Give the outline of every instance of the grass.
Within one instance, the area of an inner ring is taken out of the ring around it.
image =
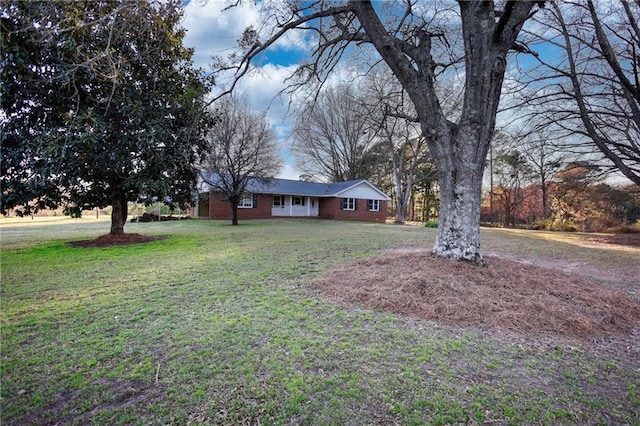
[[[127,224],[126,231],[169,237],[143,245],[80,249],[67,246],[66,241],[95,237],[108,231],[108,222],[85,219],[78,221],[35,222],[27,225],[7,220],[1,224],[2,366],[1,409],[3,424],[355,424],[640,424],[640,350],[636,341],[613,340],[607,345],[583,346],[551,337],[529,338],[466,327],[451,327],[346,305],[332,304],[306,284],[332,267],[398,247],[431,247],[437,230],[429,228],[326,221],[254,221],[234,228],[221,222],[197,221]],[[486,250],[514,254],[560,257],[573,261],[637,262],[637,252],[619,252],[542,238],[540,234],[485,230],[482,238]]]

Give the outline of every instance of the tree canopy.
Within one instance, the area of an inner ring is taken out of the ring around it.
[[[180,1],[122,0],[109,2],[4,2],[0,7],[2,27],[2,88],[1,92],[2,154],[2,213],[14,208],[18,214],[28,214],[43,208],[64,207],[66,213],[79,217],[82,210],[113,205],[111,234],[123,233],[128,201],[155,202],[184,207],[192,201],[198,174],[196,167],[198,156],[205,146],[203,135],[210,123],[209,116],[201,113],[204,96],[211,84],[191,62],[193,51],[182,46],[184,31],[180,26],[182,11]]]

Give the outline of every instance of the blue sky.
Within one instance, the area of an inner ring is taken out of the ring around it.
[[[300,31],[295,31],[280,39],[266,54],[260,61],[253,61],[256,70],[242,80],[235,92],[246,97],[252,109],[257,112],[268,111],[268,116],[281,144],[281,151],[286,165],[277,177],[292,179],[298,179],[301,173],[295,166],[295,160],[290,152],[287,139],[290,135],[293,119],[287,116],[289,101],[287,95],[278,96],[278,92],[285,88],[285,79],[296,69],[298,61],[307,55],[309,48]],[[187,31],[184,44],[195,49],[194,61],[196,66],[208,69],[212,55],[226,57],[237,49],[237,41],[244,29],[250,26],[260,30],[260,8],[263,3],[248,0],[235,7],[224,10],[229,4],[229,0],[187,0],[184,7],[185,13],[183,24]],[[510,58],[509,65],[511,72],[519,72],[518,68],[527,68],[535,63],[533,56],[520,54],[515,58]],[[547,60],[555,55],[554,49],[538,43],[529,46]],[[225,80],[218,80],[220,87],[225,85]],[[264,28],[264,32],[273,31],[273,28]],[[279,0],[271,0],[268,4],[272,5]],[[346,64],[342,77],[348,72]],[[507,117],[506,121],[511,121],[514,117]]]
[[[299,60],[307,55],[308,47],[300,31],[289,34],[278,41],[260,61],[254,61],[256,71],[242,80],[236,92],[245,96],[254,111],[261,112],[268,108],[268,116],[281,143],[281,149],[286,165],[278,177],[297,179],[301,172],[295,168],[295,161],[289,150],[287,139],[291,131],[292,119],[287,117],[288,99],[287,95],[277,96],[278,92],[285,88],[284,79],[294,71]],[[185,13],[183,24],[187,31],[185,45],[195,48],[195,65],[208,70],[212,55],[226,57],[237,49],[237,41],[244,29],[250,26],[260,30],[260,9],[263,2],[243,1],[240,5],[224,10],[231,2],[227,0],[186,0],[185,5]],[[510,67],[529,66],[533,63],[528,55],[519,55],[518,62],[511,58]],[[541,46],[531,46],[541,54],[549,53],[540,51]],[[278,0],[273,0],[267,4],[276,4]],[[219,81],[220,86],[224,86],[225,81]],[[264,28],[266,32],[274,28]]]
[[[256,71],[242,80],[236,93],[246,96],[253,110],[257,112],[268,110],[268,116],[282,147],[281,151],[285,159],[286,165],[277,177],[297,179],[301,173],[294,167],[294,160],[288,149],[287,139],[291,126],[291,119],[287,119],[288,97],[276,95],[285,87],[284,79],[294,70],[299,59],[305,55],[306,45],[298,35],[293,34],[277,42],[276,47],[270,50],[264,59],[256,63]],[[259,28],[259,11],[253,1],[245,1],[239,6],[223,10],[228,5],[228,1],[216,0],[201,1],[196,0],[186,2],[183,26],[188,30],[183,44],[195,48],[194,61],[196,66],[208,69],[213,55],[226,57],[237,48],[237,40],[245,28],[251,26]],[[226,81],[219,81],[221,87]]]

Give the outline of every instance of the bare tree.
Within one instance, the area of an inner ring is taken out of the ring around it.
[[[538,180],[540,187],[543,218],[548,219],[550,215],[549,185],[552,180],[562,165],[567,159],[561,148],[553,139],[550,133],[540,129],[524,136],[522,144],[522,154],[526,159],[528,163],[533,177]]]
[[[517,225],[518,210],[524,199],[523,187],[528,183],[531,174],[531,170],[524,155],[519,150],[508,150],[499,154],[494,161],[494,170],[497,176],[497,188],[494,188],[495,195],[503,213],[501,221],[504,226]]]
[[[255,114],[250,112],[246,102],[236,97],[227,97],[216,101],[218,121],[210,133],[208,141],[208,151],[202,163],[201,179],[214,191],[219,192],[228,199],[232,209],[232,225],[238,225],[237,209],[239,203],[251,179],[266,183],[282,168],[282,161],[275,139],[275,135],[270,126],[265,114]]]
[[[404,224],[406,221],[406,216],[416,177],[416,171],[419,165],[429,161],[428,151],[425,148],[426,144],[424,140],[421,136],[417,136],[411,137],[406,128],[402,128],[408,123],[397,120],[390,122],[388,119],[383,122],[384,127],[381,129],[379,137],[385,142],[387,151],[391,162],[393,182],[397,200],[397,208],[395,224]]]
[[[421,133],[413,106],[406,93],[393,76],[388,71],[380,73],[371,73],[367,89],[361,96],[363,104],[367,102],[369,111],[366,115],[369,126],[369,132],[376,134],[382,150],[388,160],[390,177],[392,181],[397,203],[395,224],[404,224],[415,181],[417,167],[431,160],[425,140]]]
[[[597,206],[599,197],[594,197],[594,191],[595,185],[600,179],[600,174],[597,166],[585,161],[571,163],[558,173],[559,182],[553,197],[552,202],[554,221],[559,222],[561,230],[572,230],[573,223],[582,223],[584,232],[588,220],[602,213],[602,209]]]
[[[292,1],[278,13],[275,8],[269,10],[270,33],[263,37],[255,29],[249,28],[241,37],[242,57],[228,66],[222,61],[218,63],[220,70],[236,69],[236,81],[250,70],[251,61],[290,31],[300,30],[312,37],[314,44],[311,61],[301,65],[296,75],[300,83],[323,79],[348,52],[346,48],[352,44],[372,46],[392,71],[414,104],[419,125],[437,165],[441,196],[438,234],[432,252],[438,256],[466,260],[480,264],[484,263],[480,247],[479,232],[481,189],[484,164],[494,126],[509,50],[527,51],[526,47],[516,42],[517,36],[539,1],[504,1],[498,6],[492,1],[458,1],[456,7],[438,2],[430,3],[430,10],[411,0],[400,2],[383,2],[377,10],[371,1],[352,0],[339,3],[324,1],[309,2]],[[458,65],[464,66],[464,93],[461,111],[455,121],[444,113],[437,89],[440,77],[454,71]]]
[[[517,126],[512,124],[496,130],[492,143],[491,164],[490,168],[495,178],[504,180],[504,177],[497,176],[504,167],[504,161],[511,154],[518,151],[520,160],[526,162],[527,176],[532,182],[536,181],[540,188],[539,207],[539,213],[535,217],[548,219],[551,213],[550,208],[549,187],[556,174],[564,164],[578,160],[565,151],[564,141],[555,139],[559,135],[547,126],[544,120],[538,123],[534,120],[527,120],[528,124],[523,126],[519,121]]]
[[[636,184],[640,184],[640,31],[638,24],[640,13],[640,3],[625,0],[595,3],[591,0],[552,2],[552,7],[540,18],[534,35],[549,46],[539,57],[540,66],[532,69],[523,80],[533,95],[527,103],[537,106],[536,117],[547,117],[547,123],[575,141],[581,142],[588,141],[582,155],[595,151],[605,158],[607,168],[617,170]]]
[[[320,93],[315,102],[311,102],[299,112],[292,137],[293,141],[292,147],[299,167],[303,172],[324,180],[336,182],[345,181],[361,178],[368,179],[373,170],[372,163],[376,139],[367,119],[367,110],[363,101],[357,96],[353,85],[341,84],[334,87],[327,88]]]

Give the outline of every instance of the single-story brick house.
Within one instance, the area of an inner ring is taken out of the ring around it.
[[[387,202],[391,199],[367,180],[362,179],[336,183],[318,183],[274,178],[265,183],[255,180],[250,181],[238,207],[238,219],[251,219],[281,217],[311,217],[327,219],[384,222],[386,218]],[[231,206],[225,196],[217,191],[200,192],[198,202],[191,212],[196,217],[214,219],[230,219],[232,214]]]

